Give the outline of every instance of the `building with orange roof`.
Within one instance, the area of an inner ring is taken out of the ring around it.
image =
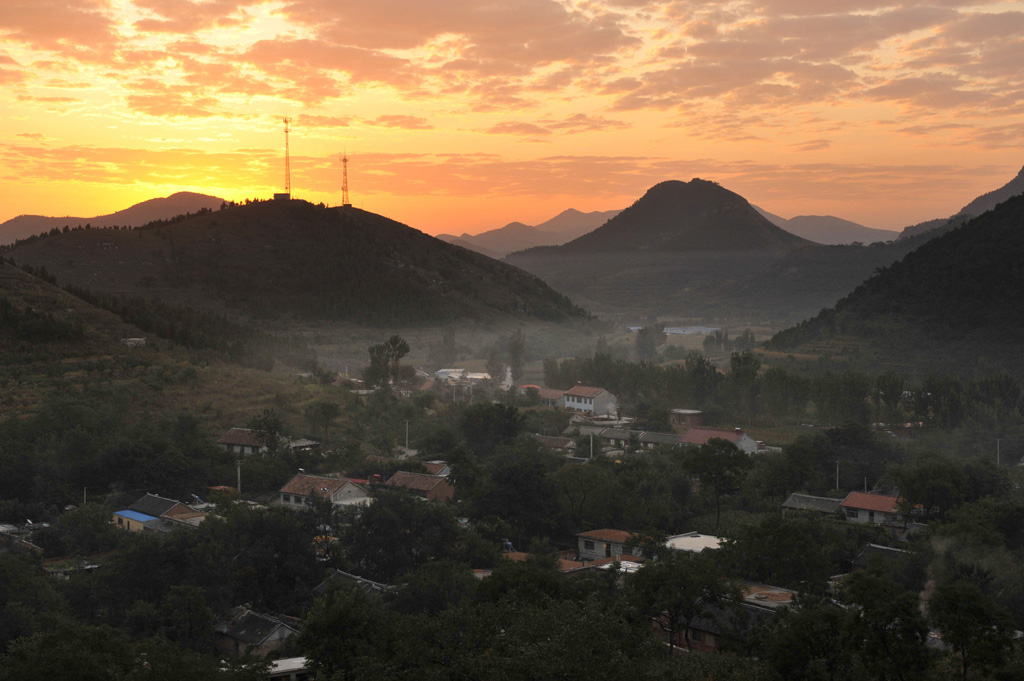
[[[898,511],[899,497],[861,492],[850,492],[840,505],[845,515],[847,521],[852,522],[892,525],[902,524],[904,519]]]

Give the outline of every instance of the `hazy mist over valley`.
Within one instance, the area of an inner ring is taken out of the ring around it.
[[[0,4],[1,182],[0,187],[0,681],[360,681],[364,680],[999,681],[1024,678],[1024,155],[1020,152],[1024,5],[1016,1],[882,4],[532,0],[528,3],[442,2],[15,0]]]

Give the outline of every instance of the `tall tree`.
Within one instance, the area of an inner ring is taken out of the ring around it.
[[[720,524],[721,506],[721,497],[736,491],[743,476],[752,466],[750,456],[738,449],[732,442],[719,438],[712,438],[708,443],[689,453],[685,461],[686,467],[700,482],[703,489],[714,495],[716,514],[715,530],[717,533]]]
[[[727,609],[727,599],[734,595],[723,578],[720,571],[706,555],[683,551],[667,551],[662,557],[647,563],[631,576],[628,583],[633,592],[636,605],[649,614],[653,620],[665,633],[668,639],[668,655],[673,655],[678,636],[681,631],[688,650],[693,648],[689,632],[691,624],[698,618],[708,618],[719,615]]]
[[[959,658],[963,681],[967,681],[970,670],[988,671],[1003,664],[1007,653],[1013,645],[1015,625],[1009,611],[981,589],[977,583],[965,577],[957,575],[950,580],[941,582],[928,600],[929,619],[942,634],[942,640]]]

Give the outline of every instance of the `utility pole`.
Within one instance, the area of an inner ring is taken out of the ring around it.
[[[83,504],[84,506],[87,502],[87,487],[83,487]]]
[[[409,448],[409,420],[405,420],[405,447],[407,451]]]
[[[590,459],[593,460],[593,454],[594,456],[593,447],[593,433],[590,433]]]
[[[241,461],[239,458],[236,462],[236,470],[237,480],[236,489],[240,497],[241,495]]]
[[[836,490],[839,490],[839,459],[837,459],[836,462],[836,484],[835,486]]]

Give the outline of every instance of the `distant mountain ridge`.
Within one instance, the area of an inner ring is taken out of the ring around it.
[[[128,226],[132,227],[144,225],[160,219],[166,219],[187,213],[193,213],[205,209],[212,210],[220,207],[226,200],[213,196],[190,192],[178,192],[167,197],[150,199],[108,215],[89,217],[51,217],[35,215],[21,215],[0,224],[0,245],[10,244],[33,235],[44,233],[54,228],[61,228],[66,225],[72,227],[88,224],[95,227]]]
[[[608,211],[595,211],[587,213],[571,208],[536,226],[532,226],[519,222],[512,222],[500,228],[473,235],[465,233],[458,237],[450,234],[439,234],[438,238],[450,243],[462,246],[492,257],[503,257],[509,253],[537,246],[557,245],[567,242],[600,226],[620,212],[616,210]]]
[[[70,283],[109,295],[140,296],[260,318],[290,318],[347,321],[372,325],[391,324],[427,325],[469,319],[531,318],[552,321],[588,318],[588,314],[535,277],[506,264],[448,244],[387,218],[354,208],[328,208],[297,200],[254,202],[131,230],[81,229],[41,237],[10,248],[6,254],[17,262],[46,267],[62,285]]]
[[[978,216],[994,208],[999,204],[1014,196],[1024,193],[1024,166],[1016,176],[1003,186],[997,189],[978,196],[962,208],[950,218],[930,221],[907,227],[899,235],[900,240],[935,230],[939,230],[932,236],[937,236],[962,224],[970,218]]]
[[[834,216],[798,216],[788,219],[768,212],[755,205],[754,208],[774,224],[791,233],[817,243],[825,245],[839,245],[856,243],[870,243],[893,240],[899,236],[898,231],[871,228]]]

